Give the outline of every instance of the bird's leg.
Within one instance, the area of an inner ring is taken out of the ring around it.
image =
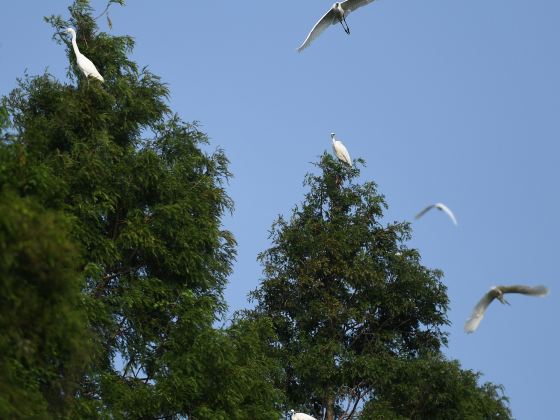
[[[344,22],[345,26],[346,24],[345,31],[348,34],[350,34],[350,30],[348,25],[345,19],[345,15],[343,15],[343,18],[342,18]]]
[[[510,305],[510,304],[503,296],[502,294],[502,296],[498,296],[498,300],[503,304],[505,304]]]
[[[341,19],[340,17],[339,20],[339,21],[343,27],[344,31],[348,34],[350,34],[350,31],[348,26],[345,20],[344,14]]]

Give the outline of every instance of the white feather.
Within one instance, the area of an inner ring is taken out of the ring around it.
[[[347,149],[343,143],[335,138],[335,133],[331,133],[331,136],[333,144],[333,150],[338,159],[344,162],[350,166],[351,167],[353,166],[351,157]]]
[[[290,410],[289,414],[291,415],[291,420],[316,420],[315,418],[309,415],[302,413],[296,413],[294,410]]]
[[[72,37],[72,43],[78,66],[87,78],[91,76],[92,77],[104,82],[104,79],[99,72],[93,62],[80,52],[76,40],[76,31],[72,28],[67,28],[67,32],[71,33]]]
[[[419,219],[421,217],[430,210],[434,208],[436,208],[446,213],[455,225],[459,225],[458,224],[457,220],[453,213],[445,204],[441,203],[437,203],[430,205],[425,208],[415,216],[415,219]]]
[[[467,333],[472,333],[477,329],[487,309],[494,299],[498,299],[504,301],[501,303],[508,303],[503,299],[503,295],[507,293],[518,293],[533,296],[537,296],[542,297],[548,295],[549,289],[544,286],[539,286],[533,287],[522,285],[513,285],[509,286],[496,286],[491,288],[479,301],[474,308],[470,318],[465,322],[464,331]]]
[[[309,46],[313,40],[317,38],[326,28],[338,22],[339,18],[346,16],[351,12],[365,5],[370,3],[375,0],[346,0],[346,1],[335,3],[323,16],[313,27],[302,44],[298,47],[297,51],[300,52]],[[340,16],[337,5],[339,5],[343,12],[343,16]]]

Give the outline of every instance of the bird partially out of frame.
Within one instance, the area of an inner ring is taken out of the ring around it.
[[[359,8],[372,2],[374,0],[347,0],[334,3],[329,10],[314,26],[306,38],[297,51],[300,52],[309,46],[313,40],[317,38],[326,28],[339,22],[347,34],[350,34],[350,30],[345,18],[349,13]]]
[[[503,304],[510,304],[504,299],[504,294],[509,293],[517,293],[532,296],[537,296],[542,297],[548,295],[549,289],[544,286],[539,286],[533,287],[522,285],[513,285],[509,286],[495,286],[490,289],[475,306],[470,318],[466,322],[464,327],[465,333],[473,333],[478,327],[488,307],[494,299],[498,299]]]
[[[315,418],[309,415],[302,413],[296,413],[293,409],[289,411],[289,413],[291,416],[291,420],[316,420]]]

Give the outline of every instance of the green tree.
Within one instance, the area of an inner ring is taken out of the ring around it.
[[[441,281],[442,272],[422,267],[418,251],[406,247],[405,243],[411,236],[409,223],[393,223],[383,226],[380,221],[386,205],[373,182],[355,183],[360,171],[335,160],[325,153],[318,164],[320,175],[308,174],[304,183],[310,188],[302,204],[294,209],[289,220],[281,217],[274,223],[271,234],[272,247],[260,255],[265,275],[260,287],[251,294],[258,304],[252,316],[271,319],[278,337],[273,346],[285,369],[285,388],[290,406],[297,406],[320,415],[324,413],[327,420],[352,417],[362,411],[364,418],[458,418],[452,415],[456,406],[466,407],[483,400],[495,402],[490,418],[508,415],[508,410],[491,391],[499,388],[477,388],[476,377],[441,359],[440,350],[447,338],[440,328],[448,323],[446,316],[448,301],[445,285]],[[450,402],[432,403],[423,396],[429,393],[435,400],[453,392],[447,389],[446,382],[452,382],[457,389],[470,391],[468,402],[459,402],[462,397],[458,390]],[[437,367],[442,372],[437,381],[430,382],[418,373]],[[446,371],[453,372],[452,377],[445,379]],[[399,399],[412,399],[407,404]]]
[[[46,417],[48,413],[56,417],[70,415],[73,405],[71,397],[78,387],[82,372],[87,362],[88,339],[84,314],[80,304],[80,289],[84,280],[79,271],[79,255],[74,244],[68,237],[68,220],[58,212],[46,210],[33,200],[21,198],[12,191],[3,188],[0,193],[0,318],[0,418],[27,418]]]
[[[275,362],[260,351],[270,332],[265,323],[240,320],[225,330],[212,327],[224,314],[223,290],[235,255],[235,238],[221,226],[222,215],[233,208],[224,188],[229,175],[227,158],[222,151],[204,152],[208,139],[195,124],[186,123],[168,110],[168,88],[146,68],[140,68],[128,58],[134,44],[132,38],[99,33],[88,1],[78,0],[70,8],[69,21],[55,15],[47,19],[55,28],[55,39],[67,48],[70,84],[60,82],[48,74],[36,77],[25,77],[4,101],[14,127],[13,135],[1,145],[0,186],[8,186],[22,196],[31,197],[50,211],[61,212],[71,223],[68,231],[78,247],[82,263],[79,269],[85,281],[80,308],[85,311],[93,342],[90,365],[83,373],[78,390],[73,393],[80,417],[153,418],[242,419],[255,412],[261,418],[276,418],[279,412],[276,402],[280,398],[273,386]],[[79,49],[96,64],[106,83],[85,79],[76,66],[73,50],[63,28],[76,27]]]
[[[504,396],[502,387],[489,383],[478,386],[480,374],[467,370],[462,370],[458,362],[447,360],[440,355],[434,355],[392,364],[384,384],[376,390],[376,395],[366,404],[362,414],[362,418],[375,419],[450,419],[511,419],[511,414],[507,406],[508,399]]]

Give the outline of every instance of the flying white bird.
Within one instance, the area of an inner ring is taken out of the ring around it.
[[[521,285],[514,285],[510,286],[495,286],[490,289],[475,306],[470,318],[466,322],[464,327],[465,333],[472,333],[477,329],[484,315],[487,308],[494,299],[498,299],[503,304],[509,304],[504,297],[504,293],[518,293],[533,296],[538,296],[542,297],[548,295],[549,289],[543,286],[539,286],[533,287]]]
[[[65,32],[71,33],[72,37],[72,42],[73,48],[75,53],[78,66],[87,78],[94,77],[104,83],[104,79],[98,71],[94,64],[85,56],[79,51],[76,41],[76,31],[72,28],[67,28]]]
[[[291,420],[316,420],[315,418],[309,415],[302,413],[296,413],[293,409],[289,411],[289,413],[291,416]]]
[[[326,28],[339,22],[340,22],[347,34],[350,34],[350,30],[346,22],[345,17],[351,12],[363,6],[372,2],[374,0],[347,0],[334,3],[327,13],[316,23],[301,46],[298,49],[299,52],[308,47],[314,39],[318,37]]]
[[[458,224],[456,219],[453,213],[447,206],[442,203],[435,203],[437,204],[430,205],[422,210],[422,211],[415,216],[415,219],[419,219],[421,217],[426,213],[433,208],[437,208],[437,209],[445,212],[450,218],[455,225],[457,225]]]
[[[353,166],[351,158],[347,149],[344,145],[340,140],[335,139],[335,133],[331,133],[331,135],[333,146],[333,150],[336,155],[338,159],[346,163],[351,167]]]

